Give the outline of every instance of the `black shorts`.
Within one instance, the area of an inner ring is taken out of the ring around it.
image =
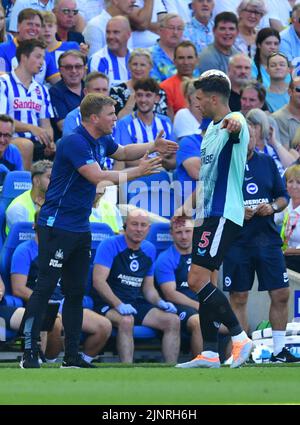
[[[250,291],[253,285],[256,271],[259,283],[258,288],[259,291],[269,291],[290,286],[283,253],[280,246],[257,246],[253,247],[245,246],[233,246],[225,256],[223,264],[223,290],[231,292],[243,292]]]
[[[189,306],[185,306],[180,304],[173,304],[176,306],[177,310],[177,315],[179,316],[181,327],[181,331],[188,333],[187,327],[187,323],[190,317],[194,315],[198,315],[198,311],[194,308]]]
[[[213,271],[218,269],[222,263],[223,259],[231,244],[235,240],[239,234],[241,227],[233,222],[223,217],[211,217],[204,219],[202,226],[194,227],[193,240],[192,263],[210,270]]]
[[[16,311],[19,307],[15,307],[3,305],[0,305],[0,318],[1,318],[5,320],[6,328],[7,330],[11,330],[10,323],[11,318]]]

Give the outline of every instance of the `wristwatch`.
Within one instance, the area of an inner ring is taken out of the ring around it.
[[[271,206],[272,208],[274,213],[278,213],[279,211],[279,206],[275,203],[277,202],[273,202],[272,204],[271,202]]]

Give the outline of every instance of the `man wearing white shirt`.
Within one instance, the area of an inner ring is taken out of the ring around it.
[[[54,7],[54,0],[16,0],[16,1],[13,6],[11,12],[9,24],[9,31],[14,33],[18,32],[18,18],[19,12],[23,10],[24,9],[31,8],[35,10],[44,11],[51,11]]]
[[[168,13],[173,13],[177,14],[182,18],[185,23],[190,22],[192,17],[192,12],[191,5],[192,1],[190,0],[163,0]]]

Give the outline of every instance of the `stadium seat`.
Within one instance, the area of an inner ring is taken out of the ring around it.
[[[92,237],[91,246],[91,254],[90,267],[88,281],[85,293],[89,296],[92,285],[92,281],[93,263],[96,251],[99,244],[106,239],[114,235],[114,233],[110,226],[105,223],[92,222],[90,223],[91,229],[91,239]]]
[[[154,329],[147,326],[137,325],[138,326],[134,326],[133,335],[134,339],[148,339],[159,338],[159,332]],[[115,328],[114,327],[112,331],[112,335],[114,338],[117,334],[117,329]]]
[[[121,185],[119,191],[120,198],[118,203],[134,205],[165,218],[171,218],[174,211],[174,200],[173,191],[171,187],[171,182],[169,174],[165,171],[161,171],[160,173],[142,177]]]
[[[1,251],[0,258],[0,274],[2,278],[5,285],[6,291],[6,295],[12,295],[11,287],[10,274],[11,261],[12,255],[15,249],[20,243],[30,239],[34,238],[35,233],[32,227],[33,223],[29,222],[19,222],[12,225],[10,232],[5,241]]]
[[[0,203],[7,207],[13,199],[21,194],[25,191],[30,190],[32,186],[31,175],[30,171],[10,171],[6,176],[3,185],[3,187],[0,199]]]
[[[163,251],[167,249],[172,243],[173,242],[172,237],[170,233],[170,224],[168,223],[152,223],[148,234],[146,239],[154,244],[156,248],[156,254],[157,256]]]

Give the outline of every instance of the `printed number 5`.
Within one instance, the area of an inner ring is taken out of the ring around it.
[[[204,231],[202,234],[201,239],[199,245],[200,248],[206,248],[209,244],[209,238],[208,240],[209,236],[210,238],[211,232]]]

